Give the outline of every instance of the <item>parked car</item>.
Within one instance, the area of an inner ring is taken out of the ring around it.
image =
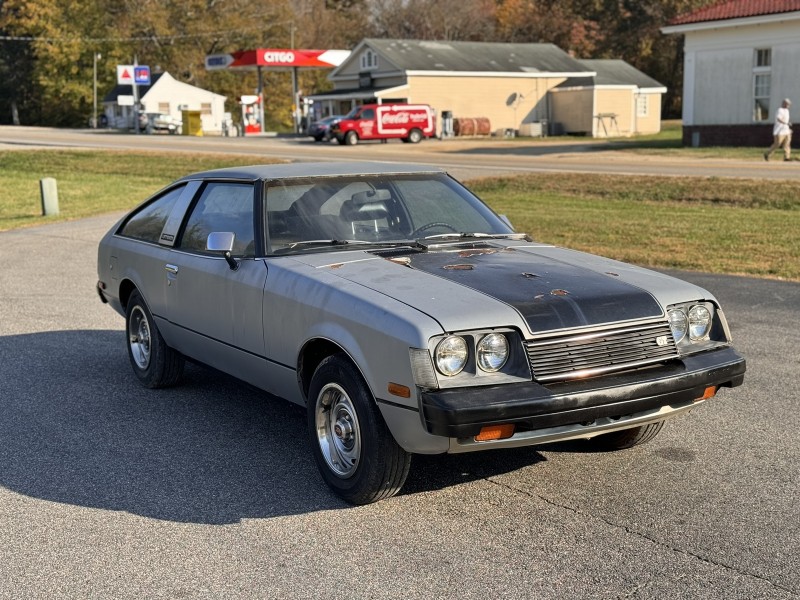
[[[731,334],[720,304],[711,293],[695,285],[639,267],[535,241],[512,227],[448,174],[436,168],[372,163],[298,163],[212,170],[183,177],[138,206],[103,237],[98,250],[98,296],[126,319],[126,347],[135,376],[148,389],[178,384],[186,358],[219,369],[268,392],[306,407],[308,436],[322,477],[335,492],[350,503],[368,503],[392,496],[403,486],[413,454],[459,453],[587,438],[598,448],[625,449],[653,439],[666,419],[685,413],[714,396],[719,389],[742,384],[746,361],[731,347]]]
[[[312,122],[308,130],[308,135],[314,138],[315,142],[329,141],[332,139],[331,130],[331,126],[339,121],[344,117],[341,115],[334,115]]]
[[[144,125],[143,127],[149,134],[158,131],[165,131],[171,134],[182,134],[182,119],[175,117],[168,113],[145,113],[143,121]]]
[[[380,140],[399,139],[404,142],[417,143],[426,138],[434,137],[436,133],[435,114],[430,106],[423,104],[365,104],[354,109],[331,127],[331,133],[340,144],[355,145],[361,140]]]

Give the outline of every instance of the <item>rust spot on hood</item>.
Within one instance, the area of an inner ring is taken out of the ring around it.
[[[619,277],[619,273],[609,272],[604,273],[610,276]]]
[[[344,263],[335,263],[337,264],[333,264],[329,265],[329,268],[332,269],[338,269],[343,267],[344,265]]]
[[[468,258],[474,256],[494,254],[500,251],[498,249],[490,248],[482,248],[480,249],[471,249],[463,250],[458,253],[459,257]]]
[[[445,265],[442,269],[449,270],[473,270],[475,266],[468,264],[452,264],[450,265]]]
[[[406,266],[410,266],[411,264],[411,259],[408,257],[404,257],[400,256],[402,257],[396,257],[388,258],[389,261],[400,265]]]
[[[523,277],[531,279],[540,277],[539,275],[532,273],[527,272],[523,272],[522,275]]]
[[[570,293],[568,291],[561,289],[555,289],[550,292],[551,295],[556,296],[566,296]]]

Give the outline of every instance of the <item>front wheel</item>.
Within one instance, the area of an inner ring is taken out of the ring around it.
[[[600,435],[590,439],[590,441],[597,450],[608,451],[627,449],[651,441],[661,430],[664,424],[664,420],[649,424]]]
[[[348,131],[345,135],[344,140],[345,144],[352,146],[358,144],[358,136],[355,131]]]
[[[336,494],[348,502],[359,505],[375,502],[395,495],[405,482],[410,466],[411,457],[396,442],[388,429],[366,384],[355,366],[342,353],[324,359],[313,374],[308,397],[307,422],[315,459],[323,479]]]
[[[127,347],[130,361],[135,374],[144,386],[150,388],[157,388],[171,386],[178,382],[182,374],[185,360],[182,355],[168,346],[163,339],[154,321],[149,309],[138,291],[134,291],[129,298],[127,305],[126,330],[128,343]]]

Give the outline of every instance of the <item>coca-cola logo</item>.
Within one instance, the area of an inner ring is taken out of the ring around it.
[[[383,113],[381,120],[383,124],[405,124],[409,122],[410,118],[409,113]]]
[[[270,63],[290,64],[295,62],[295,53],[290,51],[266,51],[263,56],[264,61]]]
[[[386,112],[381,115],[381,122],[384,124],[406,124],[410,122],[417,123],[427,122],[428,116],[422,112],[398,112],[392,113]]]

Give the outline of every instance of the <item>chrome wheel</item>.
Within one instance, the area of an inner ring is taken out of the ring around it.
[[[132,310],[130,315],[129,342],[131,352],[131,356],[138,367],[143,370],[147,369],[150,363],[151,353],[151,334],[148,320],[141,306],[136,305]]]
[[[357,414],[352,402],[346,391],[339,384],[329,383],[321,389],[316,399],[315,422],[317,439],[322,455],[330,469],[339,477],[345,479],[351,477],[357,469],[361,458],[361,434]]]

